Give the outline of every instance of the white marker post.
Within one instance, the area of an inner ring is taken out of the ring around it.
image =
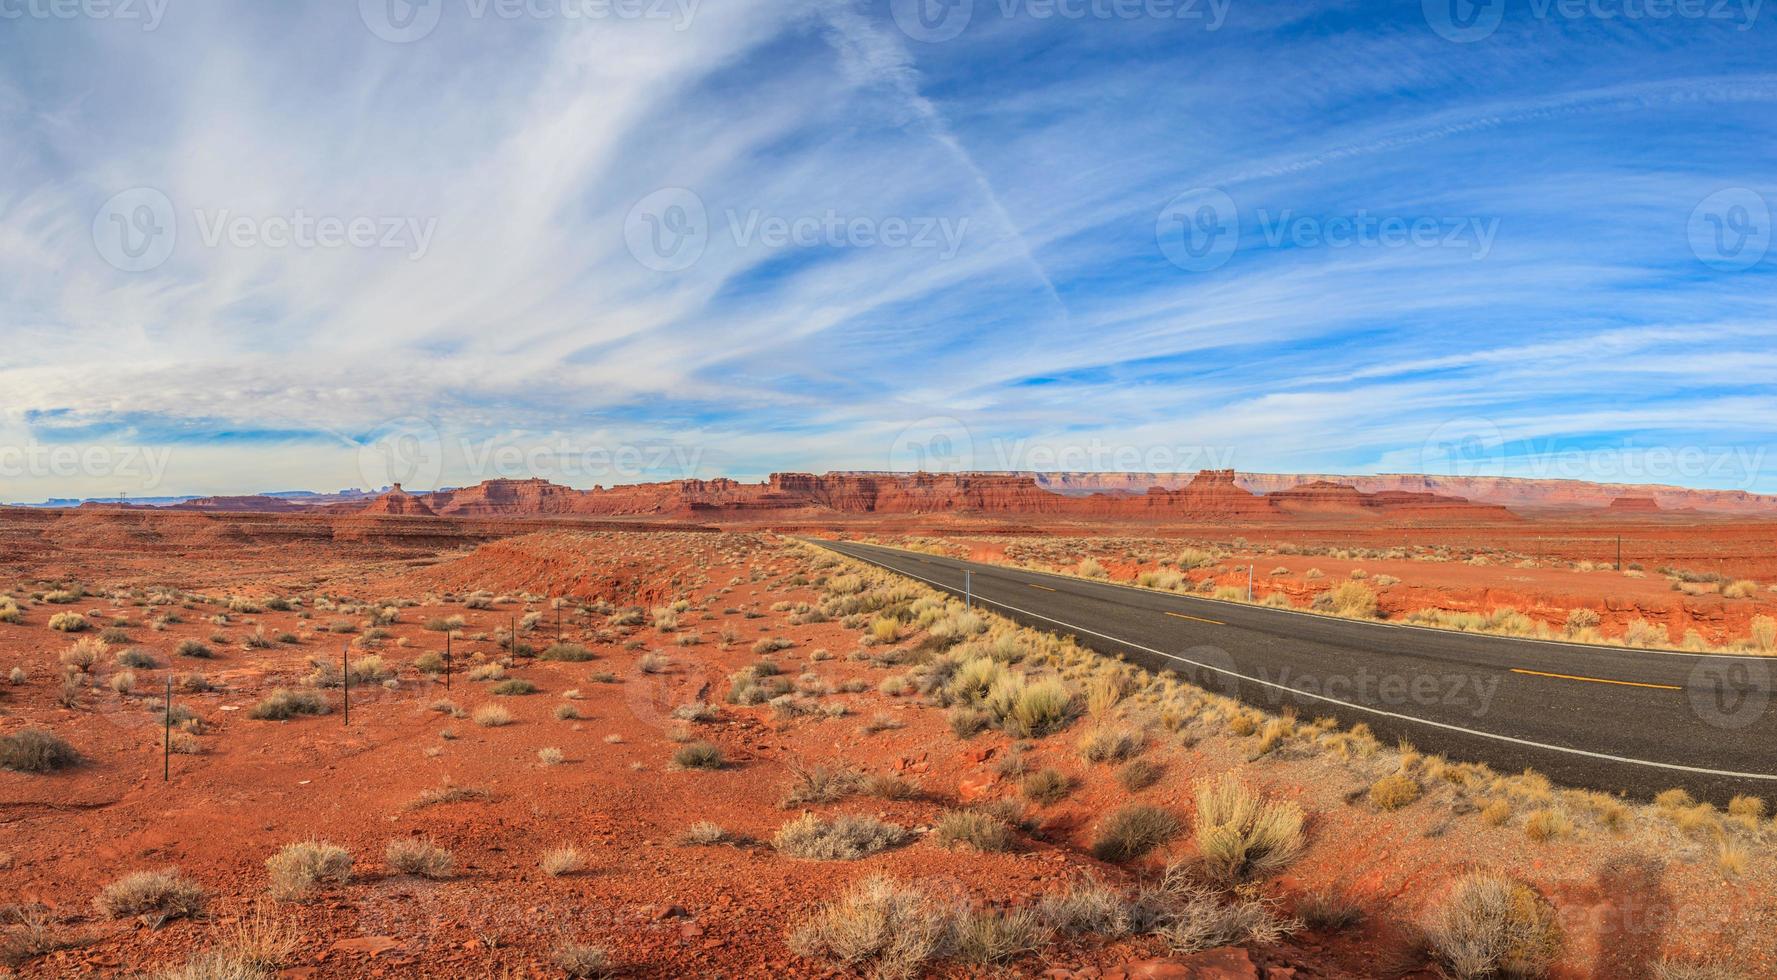
[[[965,593],[966,609],[972,609],[972,570],[965,570]]]

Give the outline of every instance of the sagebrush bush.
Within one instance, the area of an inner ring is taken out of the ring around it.
[[[1421,794],[1421,788],[1418,782],[1408,775],[1398,773],[1385,776],[1373,783],[1368,792],[1368,796],[1372,804],[1383,810],[1396,810],[1415,802]]]
[[[40,728],[25,728],[14,734],[0,737],[0,767],[15,772],[39,773],[53,771],[74,765],[80,758],[78,752],[68,743],[53,733]]]
[[[1562,946],[1562,936],[1553,906],[1529,886],[1499,875],[1472,873],[1458,879],[1424,924],[1426,938],[1441,966],[1458,978],[1475,978],[1501,976],[1530,977],[1545,976]]]
[[[78,613],[65,612],[54,614],[50,619],[48,624],[50,629],[61,632],[74,633],[81,632],[88,628],[88,624],[84,616]]]
[[[94,902],[99,911],[110,918],[144,916],[155,929],[168,920],[199,915],[205,904],[205,894],[199,886],[172,868],[135,872],[107,885]]]
[[[904,828],[868,816],[840,815],[829,822],[809,813],[783,825],[774,836],[773,845],[781,853],[798,858],[820,860],[854,860],[877,853],[904,842],[910,835]]]
[[[720,770],[725,764],[722,753],[718,747],[708,742],[696,741],[681,746],[673,753],[672,764],[674,768],[692,770]]]
[[[325,697],[316,691],[301,689],[296,690],[279,688],[256,704],[249,712],[249,717],[260,720],[286,720],[299,715],[326,715],[331,709]]]
[[[1293,861],[1302,851],[1304,814],[1296,803],[1264,799],[1231,773],[1214,780],[1201,782],[1196,789],[1196,838],[1204,867],[1214,876],[1227,882],[1276,873]]]
[[[964,809],[948,811],[939,818],[934,827],[934,839],[939,845],[949,848],[965,846],[984,853],[996,853],[1010,850],[1016,840],[1012,830],[1004,821],[981,811]]]
[[[502,727],[512,724],[514,719],[510,711],[500,706],[493,704],[486,704],[476,709],[472,716],[474,722],[481,727]]]
[[[397,872],[435,880],[449,877],[453,867],[453,857],[449,851],[438,846],[431,839],[419,838],[397,838],[389,842],[385,850],[385,862]]]
[[[1051,805],[1065,798],[1071,790],[1071,781],[1065,774],[1054,768],[1045,768],[1027,775],[1020,783],[1021,794],[1028,800],[1039,805]]]
[[[837,900],[819,908],[810,919],[792,930],[789,936],[790,949],[801,956],[823,960],[853,972],[887,980],[902,980],[923,974],[926,964],[947,952],[950,946],[952,911],[920,889],[880,877],[870,877],[850,888]]]
[[[281,900],[300,899],[319,884],[343,885],[349,880],[354,860],[346,849],[326,841],[313,839],[286,845],[266,861],[273,896]]]
[[[1129,804],[1113,812],[1100,823],[1092,845],[1092,853],[1102,861],[1120,862],[1136,859],[1177,837],[1182,829],[1179,819],[1169,811],[1145,804]]]

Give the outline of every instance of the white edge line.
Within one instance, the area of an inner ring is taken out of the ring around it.
[[[1538,749],[1619,763],[1713,776],[1771,781],[1777,781],[1777,774],[1739,772],[1704,768],[1625,757],[1538,742],[1402,714],[1304,691],[1171,654],[993,600],[977,594],[974,599],[1165,658],[1302,697],[1306,697],[1375,715]],[[855,555],[845,556],[875,565],[891,572],[920,580],[947,592],[953,589],[933,580]]]

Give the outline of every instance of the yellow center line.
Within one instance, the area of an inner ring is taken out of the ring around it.
[[[1026,583],[1031,587],[1045,591],[1056,592],[1056,589],[1032,583]]]
[[[1223,622],[1169,611],[1164,614],[1172,617],[1217,625],[1226,625]]]
[[[1684,690],[1680,686],[1629,681],[1555,673],[1524,669],[1512,668],[1511,672],[1519,674],[1569,680],[1645,688],[1677,691]]]

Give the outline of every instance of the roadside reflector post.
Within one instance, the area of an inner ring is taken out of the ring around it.
[[[966,609],[972,609],[972,570],[965,570],[965,589]]]
[[[1249,563],[1249,580],[1247,594],[1247,600],[1249,603],[1253,601],[1254,593],[1254,565]]]
[[[170,668],[166,681],[165,714],[163,740],[163,782],[170,781],[170,735],[172,720],[172,678]]]

